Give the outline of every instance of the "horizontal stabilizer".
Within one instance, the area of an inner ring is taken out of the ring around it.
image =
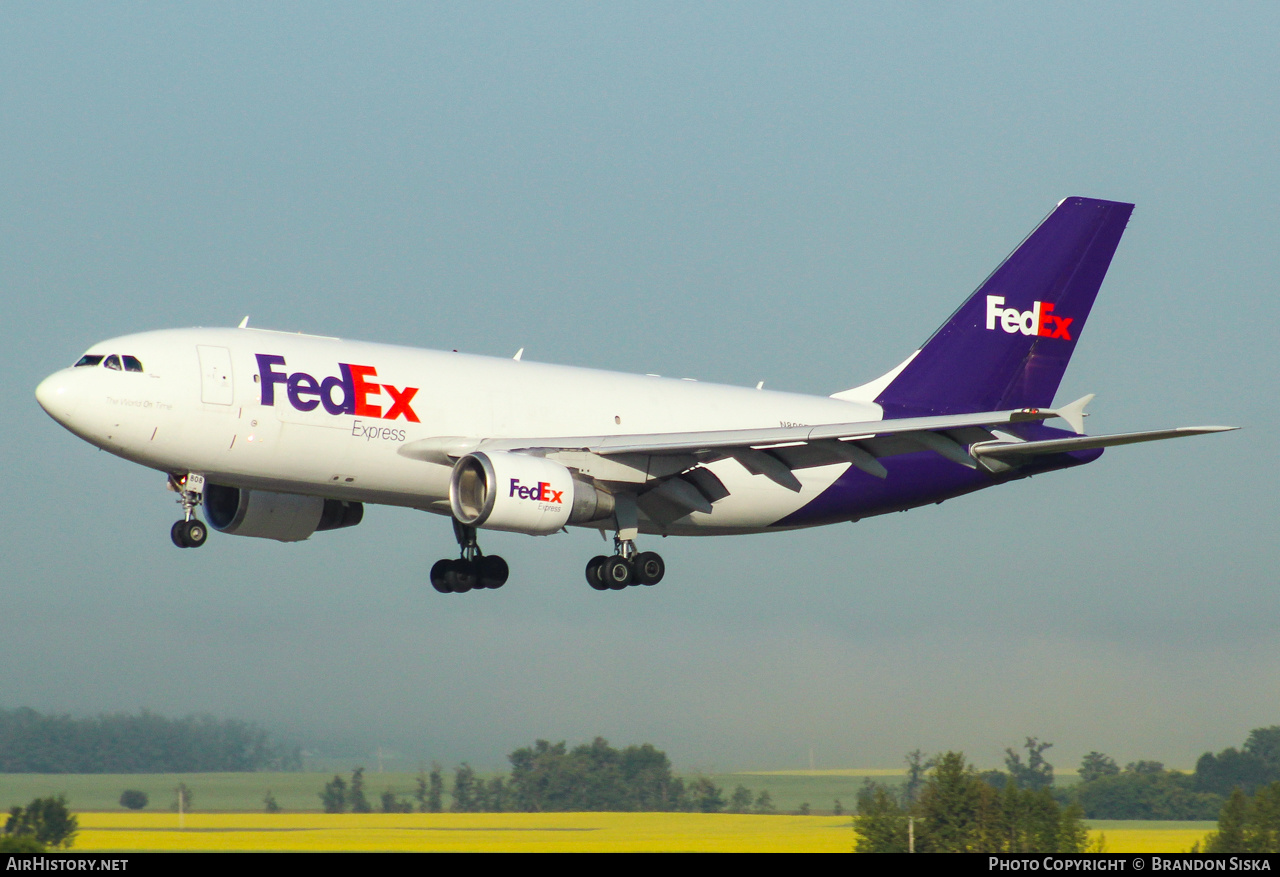
[[[1095,394],[1089,394],[1065,406],[1056,409],[1056,415],[1066,421],[1077,435],[1084,435],[1084,419],[1087,415],[1083,409],[1095,398]]]
[[[1235,430],[1240,427],[1222,426],[1196,426],[1144,432],[1024,442],[985,442],[972,445],[969,450],[973,457],[1011,457],[1041,455],[1109,447],[1113,446]]]

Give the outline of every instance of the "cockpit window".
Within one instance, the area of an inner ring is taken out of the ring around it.
[[[119,355],[113,354],[108,356],[97,354],[86,354],[79,359],[73,367],[91,367],[101,365],[106,368],[121,371],[136,372],[140,373],[144,371],[142,363],[137,357],[130,355]]]

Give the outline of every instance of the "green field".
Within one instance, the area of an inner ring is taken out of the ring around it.
[[[281,808],[288,811],[321,811],[320,791],[334,773],[292,772],[282,773],[175,774],[0,774],[0,808],[24,805],[34,798],[63,793],[74,810],[97,811],[121,810],[118,800],[124,789],[139,789],[151,798],[146,812],[167,810],[175,798],[174,790],[181,781],[193,792],[194,811],[237,812],[263,811],[266,792],[271,791]],[[756,797],[767,789],[778,811],[793,812],[807,802],[814,813],[830,813],[838,797],[847,811],[854,807],[857,792],[865,778],[893,782],[901,781],[898,772],[871,770],[747,773],[711,775],[711,779],[724,790],[726,801],[738,784],[748,787]],[[365,793],[375,809],[384,790],[389,790],[401,797],[411,797],[416,785],[417,772],[374,773],[365,771]],[[445,771],[446,788],[452,785],[452,772]],[[344,779],[350,780],[350,772],[343,772]]]

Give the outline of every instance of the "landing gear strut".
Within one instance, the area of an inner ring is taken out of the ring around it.
[[[199,547],[207,541],[208,531],[207,526],[195,516],[196,509],[202,504],[205,481],[204,476],[194,473],[190,473],[180,478],[170,475],[169,488],[179,494],[178,501],[183,510],[183,518],[172,525],[170,535],[174,545],[180,548],[190,548]]]
[[[475,589],[496,589],[502,587],[508,579],[509,567],[504,559],[496,555],[483,555],[477,543],[476,528],[464,525],[454,519],[453,524],[455,536],[458,542],[461,556],[458,560],[442,559],[433,565],[430,575],[432,586],[441,593],[463,593]]]
[[[633,539],[626,539],[615,536],[615,553],[612,557],[597,556],[587,563],[586,578],[589,585],[596,590],[622,590],[629,586],[638,585],[652,586],[660,582],[665,573],[665,563],[657,552],[637,552]]]

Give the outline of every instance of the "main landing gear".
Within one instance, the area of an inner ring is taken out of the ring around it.
[[[498,589],[506,583],[509,573],[508,563],[498,555],[483,555],[477,543],[476,528],[463,525],[455,519],[453,523],[455,536],[459,544],[461,557],[457,560],[445,559],[436,562],[431,569],[430,577],[433,588],[442,593],[463,593],[475,589]]]
[[[195,516],[195,509],[203,503],[204,477],[193,472],[181,478],[170,475],[169,488],[179,494],[179,502],[183,510],[183,518],[172,525],[170,535],[174,545],[180,548],[193,548],[202,546],[207,539],[208,531],[207,525]]]
[[[633,540],[615,537],[615,553],[612,557],[596,556],[586,565],[586,578],[589,585],[596,590],[622,590],[629,586],[639,585],[652,586],[661,581],[665,573],[665,563],[657,552],[637,552]]]

